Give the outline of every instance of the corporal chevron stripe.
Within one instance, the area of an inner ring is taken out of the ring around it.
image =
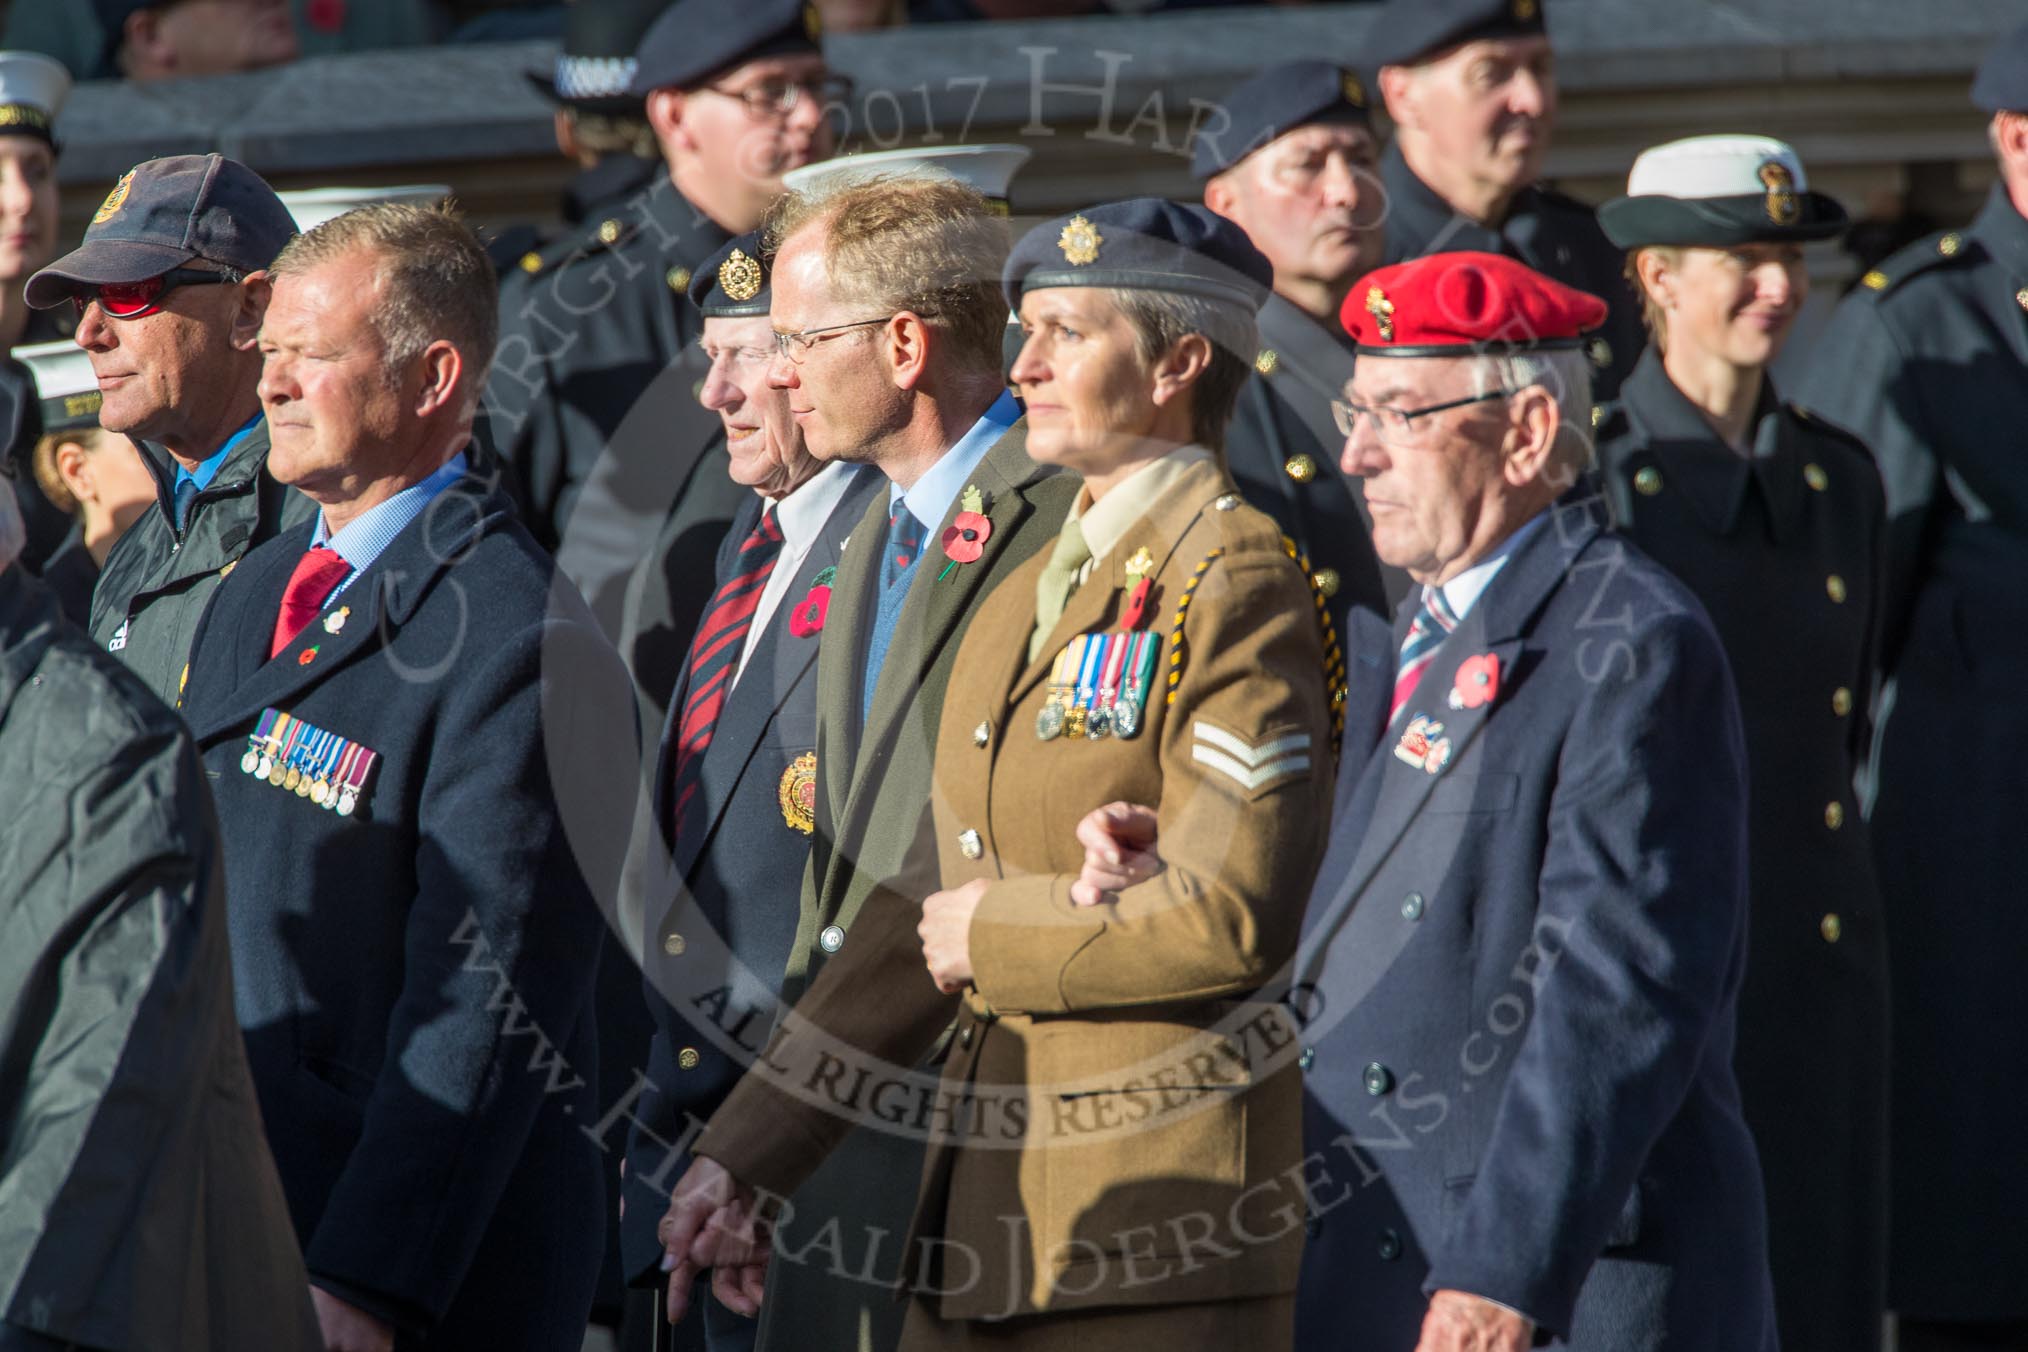
[[[1193,724],[1193,761],[1227,776],[1250,792],[1280,778],[1308,770],[1311,764],[1311,737],[1306,733],[1289,734],[1258,744],[1250,743],[1217,727],[1200,721]]]

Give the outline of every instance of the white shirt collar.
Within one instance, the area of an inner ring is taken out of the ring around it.
[[[1517,548],[1541,528],[1548,515],[1546,508],[1516,529],[1487,557],[1443,585],[1441,591],[1454,616],[1461,622]]]
[[[775,513],[784,537],[784,555],[800,556],[826,523],[834,509],[851,485],[853,466],[843,460],[825,464],[812,478],[778,501],[769,501],[763,509]]]

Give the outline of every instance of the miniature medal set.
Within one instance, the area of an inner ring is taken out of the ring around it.
[[[1127,561],[1129,596],[1118,631],[1080,634],[1053,658],[1044,704],[1036,719],[1036,735],[1044,741],[1065,737],[1097,740],[1113,735],[1134,738],[1144,725],[1148,694],[1152,687],[1163,640],[1158,633],[1137,627],[1147,606],[1155,564],[1149,551],[1143,548]]]
[[[239,764],[242,772],[343,816],[351,816],[359,805],[379,756],[364,746],[271,707],[263,711]]]

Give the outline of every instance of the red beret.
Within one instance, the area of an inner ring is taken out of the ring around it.
[[[1597,297],[1558,282],[1508,257],[1482,252],[1453,252],[1428,255],[1375,270],[1357,282],[1343,304],[1340,320],[1362,355],[1403,356],[1456,356],[1479,350],[1495,354],[1577,346],[1581,333],[1599,326],[1607,316],[1607,304]]]

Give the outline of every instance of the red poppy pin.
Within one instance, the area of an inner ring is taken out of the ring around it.
[[[300,666],[307,666],[315,660],[319,649],[313,645],[303,650],[299,655],[298,661]]]
[[[829,602],[836,571],[834,567],[827,567],[814,576],[808,593],[795,607],[788,618],[791,635],[800,638],[813,637],[823,630],[827,618]]]
[[[944,580],[960,565],[976,562],[981,556],[985,544],[992,532],[992,523],[985,514],[986,505],[983,493],[974,485],[966,488],[961,496],[961,510],[941,536],[941,545],[949,562],[939,575],[938,580]]]
[[[1452,690],[1448,697],[1448,706],[1455,710],[1473,709],[1488,704],[1496,698],[1499,690],[1500,664],[1497,654],[1487,653],[1468,657],[1459,667]]]

